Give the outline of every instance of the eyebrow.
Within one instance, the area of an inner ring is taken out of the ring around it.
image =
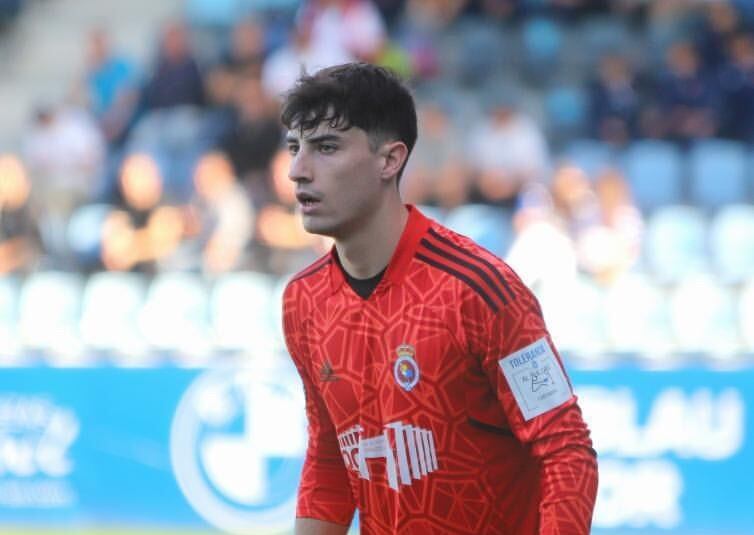
[[[307,143],[313,144],[330,141],[338,141],[343,140],[341,136],[334,134],[321,134],[323,135],[314,136],[302,139]],[[295,136],[290,134],[286,136],[286,143],[298,143],[299,139]]]

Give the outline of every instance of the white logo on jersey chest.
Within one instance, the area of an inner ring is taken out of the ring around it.
[[[385,425],[382,434],[370,437],[364,437],[362,427],[357,425],[338,435],[338,439],[346,468],[353,471],[357,471],[362,479],[371,480],[367,459],[385,459],[388,483],[391,489],[397,490],[399,484],[410,485],[416,480],[420,480],[439,468],[434,439],[432,431],[397,421]]]

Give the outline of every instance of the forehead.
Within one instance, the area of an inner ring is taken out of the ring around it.
[[[366,133],[359,128],[353,126],[346,129],[336,128],[327,121],[322,121],[316,127],[309,129],[303,129],[294,126],[287,131],[286,139],[290,142],[292,141],[305,142],[311,140],[319,140],[325,137],[329,138],[348,139],[355,139],[362,135],[366,138]]]

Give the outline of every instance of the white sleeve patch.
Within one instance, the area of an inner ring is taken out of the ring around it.
[[[570,386],[556,357],[545,338],[541,338],[533,343],[499,360],[500,367],[508,382],[512,392],[526,421],[544,413],[560,405],[569,399],[572,394]]]

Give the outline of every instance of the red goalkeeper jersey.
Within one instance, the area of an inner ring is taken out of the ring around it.
[[[291,279],[284,296],[284,328],[289,351],[301,376],[306,391],[309,440],[298,496],[297,515],[348,525],[357,507],[363,534],[588,534],[597,486],[597,466],[588,431],[560,358],[546,330],[536,298],[502,260],[460,235],[426,218],[411,206],[408,222],[383,278],[368,298],[359,297],[348,284],[333,251]]]

